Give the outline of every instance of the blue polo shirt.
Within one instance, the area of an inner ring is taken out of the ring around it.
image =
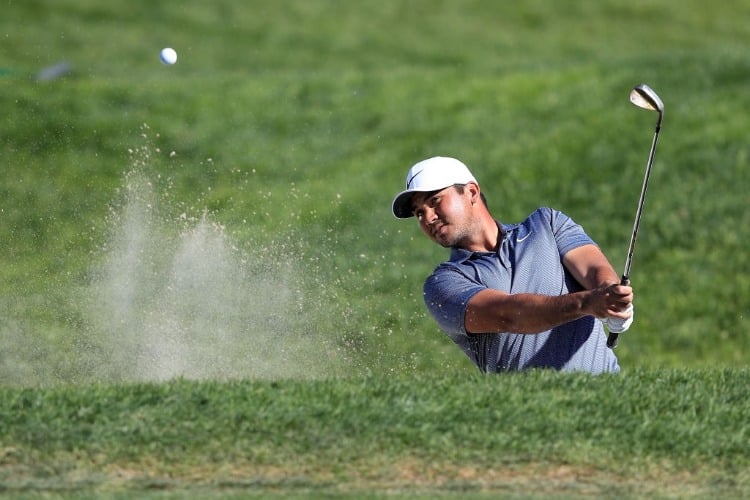
[[[620,372],[617,359],[612,350],[606,347],[606,335],[601,321],[590,315],[538,334],[519,334],[511,332],[480,334],[468,334],[464,326],[467,302],[478,292],[487,288],[499,289],[510,294],[524,293],[557,296],[584,289],[562,265],[562,258],[569,251],[586,244],[594,243],[581,227],[563,213],[549,208],[540,208],[519,224],[508,225],[499,223],[501,240],[497,252],[473,252],[453,247],[449,261],[440,264],[426,280],[424,286],[424,298],[428,309],[441,328],[483,372],[517,371],[532,368],[550,368],[566,371],[584,371],[593,373]]]

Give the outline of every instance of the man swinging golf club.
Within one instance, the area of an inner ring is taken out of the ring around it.
[[[424,298],[427,308],[440,327],[483,372],[501,372],[540,368],[599,373],[620,371],[616,355],[606,344],[605,322],[611,332],[628,330],[633,318],[633,288],[624,284],[600,249],[577,223],[561,212],[548,208],[539,208],[520,224],[505,224],[495,219],[489,211],[479,184],[465,164],[454,158],[434,157],[416,163],[407,173],[406,188],[393,199],[392,212],[398,218],[416,217],[422,231],[434,242],[451,250],[450,259],[437,267],[424,283]]]

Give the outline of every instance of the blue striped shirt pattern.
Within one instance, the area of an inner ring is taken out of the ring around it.
[[[606,335],[601,321],[590,315],[537,334],[518,334],[514,332],[467,334],[464,324],[467,303],[478,292],[487,288],[499,289],[510,294],[527,293],[557,296],[583,290],[581,286],[563,266],[562,259],[567,252],[583,245],[594,243],[581,226],[560,211],[548,208],[539,208],[520,224],[503,224],[498,222],[501,240],[497,252],[473,252],[453,247],[449,260],[439,265],[425,281],[423,292],[426,306],[440,327],[482,371],[492,373],[524,370],[534,368],[547,368],[565,371],[583,371],[592,373],[619,372],[620,368],[616,356],[606,345]]]

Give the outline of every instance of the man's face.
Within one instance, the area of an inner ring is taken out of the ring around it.
[[[432,240],[444,247],[460,246],[471,235],[472,197],[472,191],[467,184],[461,193],[454,185],[439,191],[415,194],[412,199],[413,212],[423,232]]]

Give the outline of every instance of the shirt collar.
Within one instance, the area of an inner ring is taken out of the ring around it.
[[[499,230],[499,239],[500,239],[497,252],[475,252],[465,249],[457,247],[451,247],[450,262],[462,264],[476,256],[485,255],[496,254],[504,267],[508,268],[510,260],[508,257],[509,241],[510,232],[517,227],[517,224],[511,225],[503,224],[496,220]]]

